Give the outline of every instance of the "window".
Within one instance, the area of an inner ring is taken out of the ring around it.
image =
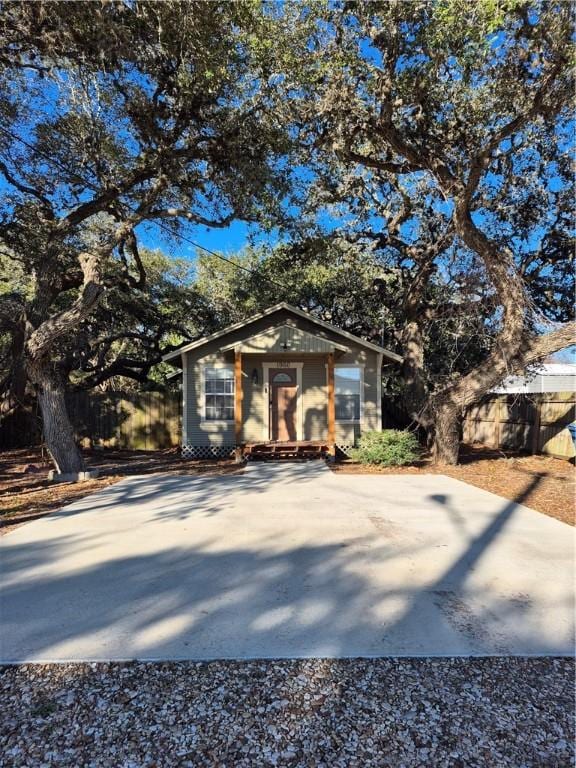
[[[361,386],[362,382],[361,369],[358,367],[336,367],[334,372],[335,380],[335,412],[336,420],[341,421],[359,421],[361,410]]]
[[[272,383],[276,384],[285,383],[294,383],[291,375],[284,372],[280,372],[273,375]]]
[[[234,421],[234,372],[232,367],[218,368],[205,367],[204,371],[205,395],[205,419],[215,421]]]

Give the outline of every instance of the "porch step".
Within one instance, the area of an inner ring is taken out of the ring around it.
[[[244,450],[244,455],[248,461],[261,460],[299,460],[320,459],[325,458],[328,454],[328,445],[323,443],[303,443],[295,442],[293,443],[271,443],[251,444],[246,446]]]

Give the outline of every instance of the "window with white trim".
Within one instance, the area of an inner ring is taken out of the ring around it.
[[[234,400],[235,384],[233,367],[204,367],[204,388],[205,406],[204,415],[206,421],[234,421]]]
[[[334,371],[335,387],[335,416],[337,421],[360,421],[361,409],[361,398],[362,376],[360,367],[351,366],[349,367],[335,367]]]

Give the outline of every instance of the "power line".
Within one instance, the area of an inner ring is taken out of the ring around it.
[[[288,287],[264,275],[261,275],[251,268],[238,264],[232,260],[197,243],[181,234],[177,234],[179,238],[214,257],[218,258],[223,261],[230,264],[235,267],[259,278],[267,281],[284,290],[288,290]],[[164,224],[154,220],[154,225],[172,234],[171,230]]]
[[[95,192],[101,191],[94,184],[76,172],[72,171],[58,160],[50,156],[18,135],[0,125],[0,131],[14,140],[18,141],[41,157],[45,159],[51,164],[70,174],[74,175],[88,187]],[[232,260],[212,250],[207,248],[179,233],[177,237],[212,256],[217,258],[226,263],[231,265],[240,270],[264,280],[284,290],[289,290],[288,287],[267,276],[257,273],[254,269],[238,264]],[[166,225],[159,221],[151,220],[154,225],[174,236],[174,233]],[[136,213],[129,208],[131,213]]]

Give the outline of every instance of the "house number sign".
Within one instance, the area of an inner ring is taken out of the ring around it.
[[[291,367],[291,363],[287,361],[281,361],[276,364],[278,368],[289,368]]]

